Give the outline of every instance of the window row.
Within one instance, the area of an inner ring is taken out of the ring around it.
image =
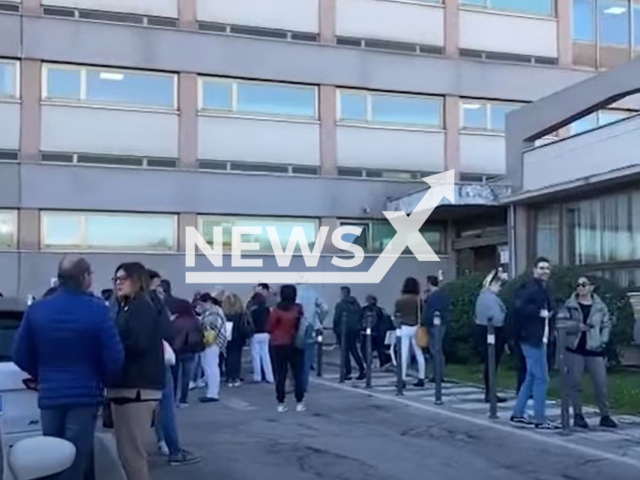
[[[460,3],[463,6],[468,6],[484,8],[491,10],[510,12],[517,13],[540,16],[555,16],[555,0],[461,0]]]
[[[504,132],[506,123],[506,115],[510,112],[519,108],[521,104],[511,103],[486,102],[475,100],[466,99],[461,101],[460,109],[461,113],[460,117],[461,123],[461,128],[464,130],[477,131]]]

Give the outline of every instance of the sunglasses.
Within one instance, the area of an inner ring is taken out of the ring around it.
[[[579,287],[586,288],[592,285],[591,284],[583,282],[576,284],[576,288],[581,288]]]
[[[112,280],[114,284],[123,283],[125,282],[130,278],[126,275],[120,275],[112,278]]]

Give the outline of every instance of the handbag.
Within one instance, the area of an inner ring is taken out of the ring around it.
[[[418,319],[417,326],[415,334],[415,339],[418,346],[423,349],[428,348],[430,340],[428,331],[426,327],[421,324],[421,301],[419,296],[418,298],[418,306],[417,311]]]
[[[112,404],[109,399],[105,399],[103,404],[102,413],[102,418],[103,428],[108,429],[114,429],[114,423],[112,409]]]

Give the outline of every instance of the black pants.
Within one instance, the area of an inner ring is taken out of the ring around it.
[[[276,345],[271,347],[271,351],[274,365],[274,370],[276,385],[276,395],[278,403],[284,403],[286,394],[286,381],[289,367],[291,367],[293,374],[295,389],[295,397],[297,402],[302,402],[304,398],[304,350],[298,349],[291,345]]]
[[[485,394],[488,395],[489,389],[488,347],[487,340],[487,327],[483,325],[476,325],[475,328],[476,343],[479,353],[484,364],[484,374]],[[495,330],[496,368],[496,372],[498,368],[503,355],[506,338],[505,339],[504,327],[496,327]]]
[[[177,356],[176,363],[172,368],[172,372],[174,385],[174,396],[179,402],[184,404],[188,402],[189,384],[192,378],[193,371],[195,360],[195,354],[184,354]]]
[[[226,365],[226,374],[228,382],[239,381],[241,377],[241,373],[242,353],[245,341],[239,342],[230,341],[227,346]]]
[[[372,335],[372,353],[376,351],[380,364],[381,369],[387,364],[391,362],[391,358],[388,352],[385,351],[384,340],[375,335]],[[362,358],[366,365],[368,360],[367,355],[367,336],[362,334],[361,344]]]
[[[352,375],[352,371],[351,358],[352,356],[358,367],[361,374],[365,372],[365,367],[358,347],[360,335],[360,332],[347,332],[345,344],[344,346],[341,338],[340,341],[341,348],[346,348],[345,359],[345,373],[347,377]]]

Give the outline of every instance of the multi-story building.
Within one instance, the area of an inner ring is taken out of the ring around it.
[[[593,75],[595,68],[607,68],[630,59],[637,51],[640,14],[636,2],[605,0],[150,0],[0,0],[0,290],[6,295],[40,294],[47,286],[64,251],[84,251],[94,266],[98,286],[106,287],[119,261],[138,259],[173,279],[179,293],[188,294],[184,281],[185,226],[197,227],[206,235],[214,225],[275,225],[284,241],[294,225],[302,225],[312,241],[320,225],[358,224],[364,231],[355,241],[367,251],[364,268],[370,265],[395,231],[382,214],[387,202],[422,188],[424,175],[455,169],[462,185],[488,189],[485,182],[505,176],[505,113]],[[418,263],[410,253],[403,255],[381,285],[356,288],[359,295],[371,290],[390,301],[406,275],[424,276],[442,269],[449,279],[458,271],[487,268],[497,262],[498,247],[507,243],[506,209],[484,198],[437,209],[422,231],[442,259],[439,264]],[[259,239],[266,267],[273,264],[266,235]],[[605,122],[626,112],[605,110],[591,120]],[[557,134],[562,137],[573,133],[566,127]],[[326,295],[332,300],[334,288],[327,286]],[[296,256],[292,269],[303,264]],[[576,131],[592,125],[576,124]]]

